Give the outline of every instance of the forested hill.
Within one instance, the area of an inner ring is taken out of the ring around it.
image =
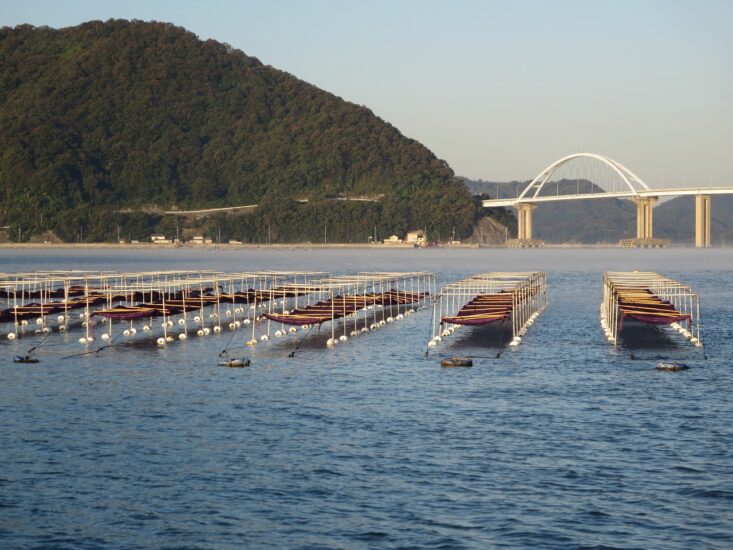
[[[120,225],[124,234],[137,238],[153,228],[162,229],[177,223],[155,211],[260,204],[255,214],[215,220],[227,237],[257,240],[270,224],[275,240],[306,240],[320,238],[327,223],[332,240],[364,240],[377,228],[381,237],[419,227],[447,236],[454,226],[460,235],[468,235],[479,211],[469,193],[454,177],[451,168],[417,141],[409,139],[365,107],[352,104],[214,40],[203,41],[184,29],[166,23],[114,20],[55,30],[25,25],[0,29],[0,226],[20,227],[26,236],[51,228],[67,240],[74,240],[82,230],[89,240],[110,240]],[[325,201],[337,197],[379,197],[379,202]],[[307,205],[298,206],[290,200],[308,198]]]

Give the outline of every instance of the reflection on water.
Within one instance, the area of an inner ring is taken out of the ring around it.
[[[0,271],[73,268],[130,270],[199,268],[223,270],[288,269],[332,270],[335,274],[363,270],[431,270],[445,283],[476,271],[545,270],[549,277],[550,305],[517,348],[505,348],[497,359],[498,329],[458,331],[425,357],[431,317],[427,310],[327,351],[324,333],[305,340],[293,359],[288,357],[302,333],[238,352],[252,357],[252,367],[234,370],[216,366],[230,333],[177,342],[165,349],[138,341],[84,357],[60,359],[71,351],[82,351],[74,336],[54,335],[56,344],[67,338],[68,345],[43,348],[39,365],[14,365],[9,357],[27,349],[28,341],[0,342],[0,449],[0,541],[5,548],[180,547],[535,547],[600,546],[688,548],[692,546],[731,547],[730,506],[733,494],[733,412],[729,366],[733,357],[733,250],[652,250],[582,249],[508,250],[326,250],[232,251],[155,250],[35,251],[0,250]],[[640,337],[627,332],[616,349],[606,342],[598,320],[603,270],[655,270],[679,279],[701,293],[707,358],[675,333],[655,328]],[[441,369],[439,359],[457,354],[477,356],[472,369]],[[655,371],[659,356],[685,361],[692,369],[678,374]]]

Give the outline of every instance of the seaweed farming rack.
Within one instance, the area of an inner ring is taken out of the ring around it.
[[[497,323],[511,322],[512,338],[509,345],[518,346],[528,329],[547,306],[547,278],[545,272],[492,272],[472,276],[442,287],[434,304],[432,332],[428,347],[434,347],[445,338],[464,326],[476,327]]]
[[[322,272],[274,272],[221,273],[210,271],[162,271],[128,273],[106,272],[45,272],[0,274],[0,331],[9,339],[81,329],[84,334],[78,341],[83,344],[94,343],[100,324],[109,327],[99,336],[103,341],[111,338],[114,324],[127,326],[118,336],[133,336],[139,331],[147,333],[162,333],[156,341],[160,346],[177,339],[184,340],[190,331],[203,336],[221,331],[223,326],[235,330],[252,322],[265,304],[283,303],[298,296],[282,289],[288,284],[302,284],[329,274]]]
[[[269,340],[271,336],[281,337],[328,322],[332,323],[329,347],[356,335],[379,328],[413,313],[415,308],[435,292],[435,276],[430,272],[377,272],[333,277],[326,272],[272,271],[229,273],[206,271],[170,271],[126,273],[106,272],[44,272],[0,274],[0,334],[9,340],[37,336],[48,337],[51,333],[73,331],[79,334],[78,342],[87,346],[99,339],[109,345],[120,338],[131,338],[140,332],[162,347],[193,334],[203,336],[228,330],[244,330],[250,346]]]
[[[620,332],[624,329],[625,321],[630,320],[649,325],[668,325],[698,347],[702,346],[699,296],[688,286],[677,281],[653,272],[638,272],[605,272],[604,277],[603,299],[600,310],[602,327],[609,341],[617,345]]]
[[[434,274],[426,272],[361,272],[357,274],[324,278],[300,285],[288,286],[308,295],[308,304],[283,312],[268,311],[262,315],[267,319],[266,333],[261,336],[261,340],[269,339],[271,325],[280,325],[274,336],[283,336],[286,330],[294,331],[297,326],[309,331],[314,324],[320,327],[324,323],[329,322],[331,334],[327,342],[328,348],[353,337],[385,326],[410,315],[434,293],[436,284]],[[337,327],[339,319],[342,323]]]

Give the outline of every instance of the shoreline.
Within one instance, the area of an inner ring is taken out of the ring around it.
[[[245,250],[332,249],[394,250],[417,249],[411,245],[390,245],[359,243],[285,243],[257,244],[253,243],[233,244],[226,243],[218,244],[175,245],[171,244],[137,243],[57,243],[0,243],[0,250],[27,249],[87,250],[98,249],[114,249],[123,250],[127,249],[148,250]],[[594,244],[580,243],[567,243],[561,244],[547,243],[537,248],[554,249],[608,249],[625,248],[613,243],[598,243]],[[461,244],[424,247],[426,249],[438,249],[442,250],[461,249],[508,249],[512,248],[502,244]],[[673,244],[663,248],[696,248],[691,244]],[[729,248],[729,245],[719,245],[710,248]]]

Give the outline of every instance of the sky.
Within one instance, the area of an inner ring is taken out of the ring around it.
[[[493,181],[529,180],[555,160],[578,151],[600,153],[627,165],[651,186],[733,185],[733,0],[494,1],[490,0],[207,0],[115,0],[0,0],[0,27],[26,23],[60,28],[87,21],[115,18],[166,21],[182,26],[204,39],[216,39],[354,103],[364,105],[406,135],[421,142],[451,165],[457,175]]]

